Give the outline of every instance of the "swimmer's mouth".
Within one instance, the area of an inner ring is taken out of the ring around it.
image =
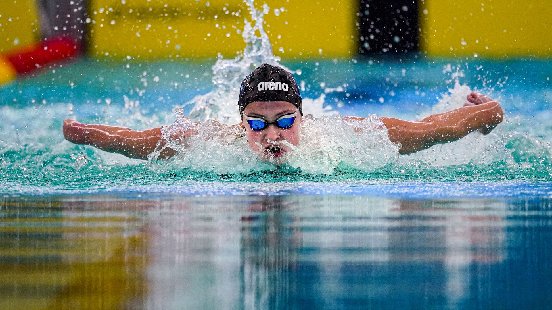
[[[283,150],[280,146],[276,145],[271,145],[267,147],[266,146],[265,152],[271,156],[272,157],[279,157],[283,155]]]

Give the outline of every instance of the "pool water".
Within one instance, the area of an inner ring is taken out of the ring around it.
[[[232,195],[228,193],[208,195],[155,194],[140,192],[127,194],[59,195],[43,197],[11,197],[2,199],[1,246],[0,264],[3,279],[0,292],[2,309],[103,308],[163,309],[358,308],[517,308],[546,309],[552,300],[549,280],[552,276],[552,204],[549,198],[540,197],[508,198],[405,198],[352,194],[322,194]]]
[[[552,251],[552,167],[551,144],[552,62],[545,60],[428,59],[418,56],[402,59],[311,60],[282,63],[296,72],[305,100],[305,110],[317,116],[306,131],[317,152],[299,153],[303,160],[278,167],[242,159],[243,151],[221,143],[199,144],[203,147],[170,161],[139,161],[63,141],[61,122],[68,117],[84,122],[104,123],[141,129],[175,123],[180,113],[198,119],[212,118],[228,123],[237,115],[236,88],[224,82],[233,69],[248,70],[247,56],[238,65],[217,61],[114,62],[83,59],[22,79],[0,89],[0,227],[1,309],[68,308],[230,309],[291,308],[546,308],[552,301]],[[457,142],[437,146],[410,156],[398,156],[381,131],[351,139],[336,115],[391,116],[413,120],[462,105],[469,90],[477,90],[500,100],[506,112],[505,121],[486,137],[476,132]]]

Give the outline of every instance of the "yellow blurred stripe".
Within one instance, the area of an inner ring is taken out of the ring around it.
[[[549,0],[516,1],[504,0],[472,0],[456,1],[428,0],[422,2],[420,17],[422,25],[421,42],[422,48],[431,56],[484,56],[497,57],[520,56],[541,56],[548,57],[552,56],[552,34],[550,30],[552,26],[552,6]]]
[[[2,0],[0,3],[0,53],[5,53],[17,48],[35,43],[40,35],[38,17],[38,13],[36,4],[37,0]]]
[[[244,27],[244,19],[251,20],[249,11],[243,0],[212,0],[207,2],[172,0],[137,0],[122,2],[118,0],[93,0],[91,4],[92,10],[91,37],[90,52],[94,57],[137,58],[143,59],[162,58],[178,58],[193,57],[197,58],[216,57],[220,54],[229,57],[233,57],[244,49],[245,44],[241,32]],[[314,3],[310,1],[296,0],[288,0],[284,2],[277,0],[268,0],[257,5],[259,9],[266,2],[271,10],[265,17],[265,31],[269,37],[276,55],[286,58],[299,58],[350,57],[356,53],[356,33],[355,28],[357,0],[318,0]]]

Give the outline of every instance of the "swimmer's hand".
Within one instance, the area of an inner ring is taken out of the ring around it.
[[[149,154],[153,152],[159,147],[163,147],[166,143],[162,137],[161,128],[154,128],[141,131],[136,131],[128,128],[96,124],[84,124],[70,119],[66,119],[63,124],[63,132],[65,139],[73,143],[89,145],[93,146],[105,151],[121,154],[131,158],[142,159],[147,159]],[[174,156],[176,152],[168,147],[165,147],[158,158],[168,158]]]
[[[503,111],[498,102],[482,94],[474,92],[471,92],[467,97],[467,101],[464,105],[464,107],[475,106],[485,104],[490,102],[494,102],[498,107],[497,112],[494,117],[490,119],[490,121],[481,128],[477,130],[485,135],[489,134],[503,119]]]

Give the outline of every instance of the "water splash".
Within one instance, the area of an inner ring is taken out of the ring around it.
[[[304,118],[301,128],[301,143],[296,147],[289,145],[292,149],[291,153],[287,155],[287,165],[304,173],[311,174],[333,174],[336,168],[343,166],[366,172],[370,172],[396,161],[398,154],[398,146],[390,142],[387,135],[387,130],[381,121],[374,114],[362,120],[351,120],[345,121],[339,116],[328,116],[315,118],[307,114]],[[175,169],[191,169],[196,171],[211,172],[222,174],[246,173],[278,169],[275,165],[262,161],[249,148],[243,129],[239,126],[229,126],[214,120],[204,121],[199,125],[182,116],[173,124],[163,128],[163,135],[168,142],[166,146],[176,150],[178,155],[164,168]],[[163,149],[159,149],[151,158],[156,159]],[[182,137],[191,132],[195,133],[182,141]]]
[[[357,169],[369,173],[395,161],[398,155],[398,146],[390,142],[387,134],[387,130],[381,121],[374,114],[364,119],[344,121],[341,116],[328,116],[319,118],[305,117],[302,128],[300,145],[296,148],[288,163],[306,173],[317,174],[331,174],[340,166]]]
[[[223,59],[220,55],[212,68],[213,74],[212,81],[214,89],[210,92],[204,95],[197,96],[188,103],[193,106],[190,114],[190,118],[196,121],[203,121],[211,119],[218,120],[226,124],[234,124],[239,122],[239,116],[237,104],[241,82],[254,68],[263,63],[269,63],[274,65],[278,65],[279,57],[273,55],[272,48],[270,41],[263,27],[264,19],[264,15],[270,11],[266,3],[261,10],[256,10],[253,0],[246,0],[251,17],[251,22],[245,19],[245,25],[242,33],[246,46],[242,54],[233,59]]]
[[[245,20],[242,35],[246,45],[242,54],[232,59],[223,59],[220,55],[212,68],[213,75],[212,79],[213,90],[206,94],[197,96],[188,103],[192,108],[189,117],[194,121],[217,120],[225,124],[237,124],[240,120],[237,105],[241,81],[258,66],[264,63],[280,66],[289,71],[293,71],[280,64],[280,58],[274,55],[269,38],[264,29],[264,16],[270,12],[268,5],[264,4],[260,10],[256,8],[253,0],[244,0],[250,13],[251,21]],[[317,99],[305,99],[304,108],[311,113],[322,115],[332,112],[330,107],[324,107],[324,96]]]
[[[236,125],[230,126],[223,124],[216,120],[210,120],[202,121],[200,125],[187,118],[180,112],[175,123],[162,127],[162,134],[167,144],[160,148],[150,155],[150,160],[156,160],[165,148],[170,148],[176,151],[177,155],[171,159],[169,164],[161,163],[162,169],[187,168],[203,172],[226,173],[245,173],[273,168],[274,166],[262,162],[249,148],[242,128]]]
[[[453,88],[448,90],[448,93],[444,94],[437,104],[433,106],[430,112],[428,115],[432,114],[441,113],[462,107],[467,101],[466,97],[472,92],[471,88],[469,86],[461,84],[459,80],[455,78]]]

